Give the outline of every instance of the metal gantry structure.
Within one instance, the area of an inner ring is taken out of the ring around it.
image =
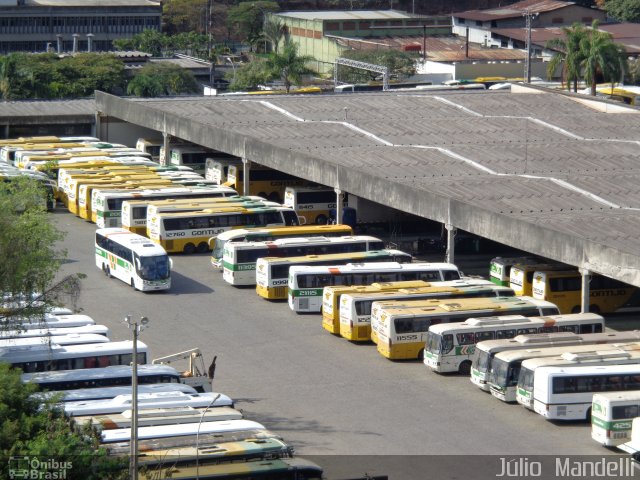
[[[389,86],[388,79],[389,75],[389,71],[388,67],[354,60],[341,57],[337,57],[334,62],[334,87],[338,86],[338,65],[345,65],[351,67],[375,72],[383,75],[383,91],[389,91]]]

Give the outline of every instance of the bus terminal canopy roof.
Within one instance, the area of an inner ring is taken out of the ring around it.
[[[260,163],[407,212],[442,222],[511,246],[640,286],[640,111],[584,97],[513,86],[512,91],[448,91],[357,93],[347,95],[190,97],[153,99],[127,99],[96,92],[98,112]]]

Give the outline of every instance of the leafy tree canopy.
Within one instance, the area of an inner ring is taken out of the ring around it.
[[[55,54],[51,53],[39,54],[13,53],[6,56],[0,57],[0,93],[4,99],[19,99],[42,98],[46,99],[84,97],[92,96],[96,89],[112,93],[118,93],[124,84],[124,64],[113,55],[98,53],[81,53],[60,58]]]
[[[206,24],[207,0],[167,0],[163,5],[163,29],[166,33],[173,34],[181,32],[193,32],[204,33],[206,30]]]
[[[146,65],[142,68],[128,84],[127,91],[128,95],[147,97],[169,95],[175,95],[199,92],[200,88],[192,73],[168,62],[153,62]]]
[[[120,39],[114,40],[114,46],[117,50],[122,51],[136,50],[148,53],[155,57],[165,57],[173,55],[175,53],[183,53],[203,58],[207,58],[208,40],[206,35],[194,31],[190,32],[185,32],[173,35],[164,34],[152,29],[147,29],[129,39]]]
[[[254,59],[256,60],[235,67],[234,71],[229,71],[225,73],[225,79],[229,81],[229,90],[234,91],[250,91],[258,89],[258,85],[262,85],[268,83],[272,78],[272,74],[268,71],[265,59]]]
[[[388,67],[391,78],[405,78],[415,74],[416,70],[416,61],[418,58],[418,54],[411,52],[406,52],[391,50],[365,51],[354,50],[343,52],[343,57],[363,62]],[[338,69],[338,77],[341,82],[352,83],[366,83],[377,79],[381,76],[379,73],[357,69],[339,64]]]
[[[227,23],[230,29],[237,33],[251,45],[255,45],[262,37],[262,33],[265,20],[265,13],[279,11],[279,6],[277,2],[264,0],[254,1],[242,2],[228,10]]]
[[[621,22],[627,22],[640,23],[640,0],[607,0],[604,6],[604,8],[608,15]]]
[[[37,388],[34,384],[22,384],[20,370],[10,369],[7,364],[0,364],[0,454],[5,458],[27,456],[31,459],[36,459],[42,464],[30,463],[29,470],[37,472],[38,478],[60,478],[52,475],[64,473],[66,478],[101,479],[105,478],[122,479],[127,478],[126,459],[106,458],[106,450],[98,448],[99,440],[97,432],[88,426],[77,432],[73,430],[67,418],[50,401],[41,409],[40,401],[31,396]],[[9,471],[10,463],[5,461],[0,463],[0,478],[11,478]],[[51,464],[50,460],[55,460],[56,464]],[[65,468],[59,468],[63,463]]]

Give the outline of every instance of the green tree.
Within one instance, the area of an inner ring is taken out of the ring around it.
[[[192,73],[178,66],[165,62],[153,62],[146,65],[139,71],[129,83],[127,87],[127,94],[131,95],[148,97],[152,96],[175,95],[198,92],[200,88]]]
[[[271,19],[265,22],[263,30],[262,35],[264,39],[271,43],[273,53],[278,53],[280,43],[283,39],[285,35],[285,27],[283,23],[277,19]]]
[[[631,84],[636,84],[640,83],[640,59],[635,59],[633,60],[629,60],[627,73],[628,77],[627,82]]]
[[[135,35],[129,39],[118,39],[114,40],[114,46],[118,51],[136,50],[148,53],[156,57],[162,56],[167,40],[167,36],[154,29],[145,29],[140,33]]]
[[[595,97],[597,82],[600,77],[605,82],[617,82],[621,80],[627,68],[623,47],[613,42],[611,33],[598,30],[599,22],[594,19],[591,29],[585,37],[580,43],[580,47],[582,59],[581,63],[584,73],[585,82],[590,85],[591,95]]]
[[[621,22],[627,22],[640,23],[640,0],[608,0],[604,5],[605,10],[609,16]]]
[[[238,33],[242,39],[248,42],[252,49],[262,37],[263,27],[265,23],[265,14],[269,12],[274,12],[280,10],[277,2],[261,0],[263,1],[254,1],[242,2],[228,10],[227,21],[230,29]]]
[[[201,33],[205,31],[207,7],[207,0],[169,0],[163,3],[163,32],[170,34],[174,34],[193,31]]]
[[[417,53],[404,52],[392,50],[366,51],[351,50],[343,53],[343,57],[367,63],[383,66],[389,68],[389,75],[393,78],[405,78],[415,74],[416,70],[416,61],[418,57]],[[342,81],[350,83],[364,83],[375,80],[381,75],[379,73],[362,70],[342,65],[338,65],[338,78]]]
[[[562,83],[566,81],[568,91],[573,83],[573,91],[577,92],[577,84],[581,77],[581,65],[583,58],[583,53],[581,49],[581,43],[588,33],[582,24],[576,23],[569,27],[563,27],[564,38],[560,38],[551,40],[546,43],[546,48],[552,49],[557,52],[552,58],[547,67],[547,75],[551,79],[560,65],[562,66]]]
[[[20,370],[10,369],[7,364],[0,364],[0,451],[3,457],[20,456],[34,457],[44,464],[53,458],[58,464],[35,467],[30,463],[30,468],[38,472],[38,478],[59,478],[51,475],[64,471],[67,478],[100,479],[106,478],[123,479],[127,477],[126,460],[107,458],[105,449],[99,448],[99,438],[96,431],[88,427],[75,431],[68,420],[58,408],[50,401],[45,404],[44,408],[40,408],[41,401],[31,396],[38,388],[32,384],[25,384],[21,381]],[[0,478],[10,478],[8,461],[0,464]],[[59,468],[61,464],[65,465],[64,469]]]
[[[229,82],[229,90],[234,91],[246,91],[257,90],[258,86],[268,83],[273,78],[272,74],[268,69],[265,59],[256,59],[256,60],[237,66],[231,71],[226,73],[225,77]]]
[[[0,254],[4,260],[0,264],[0,292],[5,298],[15,299],[17,303],[11,308],[0,309],[0,324],[4,328],[8,327],[6,321],[20,322],[25,319],[41,318],[47,308],[66,302],[75,302],[80,288],[80,275],[67,277],[56,283],[55,279],[61,262],[66,256],[66,251],[57,247],[57,243],[65,236],[53,226],[46,210],[47,193],[39,182],[27,177],[17,177],[8,182],[0,182]]]
[[[293,83],[298,86],[301,82],[302,76],[315,73],[312,69],[307,66],[307,63],[315,60],[310,56],[302,56],[298,55],[298,49],[296,44],[291,41],[285,41],[283,48],[281,53],[272,53],[266,61],[267,71],[271,73],[272,79],[281,79],[284,83],[286,91],[288,94]]]

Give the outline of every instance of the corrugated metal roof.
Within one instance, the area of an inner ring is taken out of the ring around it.
[[[116,7],[128,7],[151,6],[160,7],[160,1],[146,0],[25,0],[25,6],[44,7],[99,7],[103,8]]]
[[[0,103],[0,118],[40,117],[61,117],[78,115],[91,117],[95,116],[96,108],[94,99],[77,99],[75,100],[43,100],[21,101],[8,101]]]
[[[525,0],[508,6],[482,10],[473,10],[452,14],[455,17],[481,21],[487,21],[521,17],[527,9],[532,13],[542,13],[560,9],[575,5],[575,2],[566,2],[558,0]]]
[[[275,15],[306,20],[383,20],[406,19],[425,18],[417,15],[412,15],[405,12],[393,10],[349,10],[347,11],[298,11],[276,12]]]
[[[408,46],[414,46],[422,50],[423,40],[426,44],[426,48],[428,60],[443,62],[484,60],[487,61],[512,61],[523,60],[526,55],[523,51],[515,49],[507,49],[485,48],[475,43],[469,43],[469,56],[466,58],[465,39],[456,36],[446,37],[435,36],[437,37],[428,36],[424,38],[420,36],[395,36],[370,38],[344,37],[333,36],[340,44],[359,50],[377,50],[383,48],[400,50]]]

